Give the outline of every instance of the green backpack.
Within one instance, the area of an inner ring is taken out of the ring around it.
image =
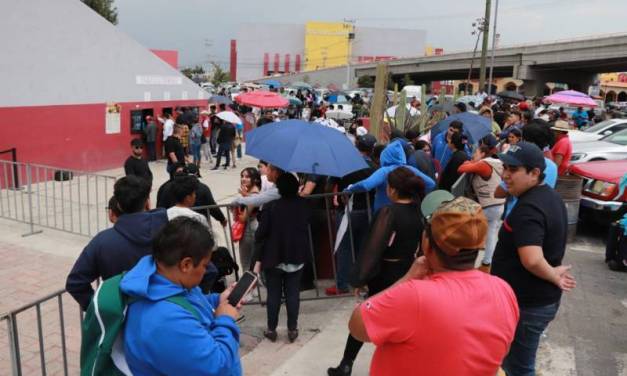
[[[81,376],[112,376],[131,375],[124,354],[124,347],[123,332],[128,305],[137,300],[122,293],[119,287],[124,274],[122,273],[104,281],[98,288],[86,312],[82,325],[82,335],[80,361],[81,367]],[[190,312],[196,319],[200,320],[199,314],[189,301],[182,296],[173,296],[165,300],[178,305]]]

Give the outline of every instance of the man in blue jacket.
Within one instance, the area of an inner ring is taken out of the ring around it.
[[[221,294],[204,295],[198,286],[209,264],[214,242],[210,231],[197,221],[186,217],[178,217],[169,222],[155,238],[152,255],[143,257],[136,266],[125,275],[120,284],[120,290],[136,300],[129,305],[124,332],[124,352],[127,363],[133,375],[190,375],[239,376],[242,372],[239,356],[239,339],[240,331],[235,321],[239,316],[238,309],[228,304],[227,297],[233,289],[228,289]],[[171,301],[172,297],[183,297],[188,304],[187,308]]]
[[[442,132],[438,134],[433,138],[432,143],[432,151],[433,157],[440,162],[441,170],[443,171],[450,160],[453,154],[452,150],[448,147],[448,143],[450,140],[452,135],[455,133],[463,132],[463,123],[459,121],[455,120],[450,123],[448,128],[446,132]],[[470,150],[466,144],[465,149],[466,153],[470,156]]]
[[[87,310],[94,293],[91,283],[100,277],[104,280],[123,272],[130,270],[138,261],[142,257],[152,252],[152,238],[157,232],[168,220],[165,209],[157,209],[153,211],[148,211],[151,185],[148,181],[134,175],[130,175],[117,180],[114,186],[114,196],[117,201],[121,214],[112,228],[101,231],[90,241],[80,254],[67,278],[66,285],[67,290],[79,304],[83,310]]]
[[[436,184],[432,179],[415,168],[407,165],[407,163],[402,141],[397,140],[390,143],[382,152],[380,158],[381,167],[368,178],[349,186],[345,191],[349,193],[358,192],[369,191],[376,188],[375,198],[373,208],[375,213],[382,207],[391,203],[386,193],[387,181],[388,174],[398,167],[403,166],[408,168],[423,180],[426,190],[425,194],[430,192],[435,188]]]

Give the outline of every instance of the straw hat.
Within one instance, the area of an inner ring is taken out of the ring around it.
[[[551,128],[553,130],[564,132],[568,132],[571,130],[569,125],[566,121],[562,120],[557,120]]]

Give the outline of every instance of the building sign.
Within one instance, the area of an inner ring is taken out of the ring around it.
[[[171,76],[149,75],[136,75],[136,84],[139,85],[181,85],[183,81],[182,77],[178,76]]]
[[[105,109],[105,134],[119,134],[121,129],[121,122],[120,113],[121,107],[119,104],[111,103],[107,103]]]

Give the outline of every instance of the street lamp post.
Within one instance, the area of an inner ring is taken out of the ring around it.
[[[477,21],[472,24],[473,28],[476,28],[472,31],[471,35],[477,35],[477,37],[471,60],[471,62],[465,87],[465,95],[470,95],[468,88],[470,83],[471,76],[477,49],[478,49],[478,45],[481,35],[483,31],[483,19],[479,18]]]
[[[479,91],[485,90],[484,89],[486,78],[486,62],[488,46],[489,32],[491,5],[491,0],[486,0],[485,16],[484,16],[482,25],[483,37],[480,66]]]
[[[498,10],[499,0],[496,0],[495,3],[494,24],[493,29],[492,41],[491,62],[489,76],[488,96],[492,94],[493,74],[494,66],[495,52],[497,37],[497,26]]]

